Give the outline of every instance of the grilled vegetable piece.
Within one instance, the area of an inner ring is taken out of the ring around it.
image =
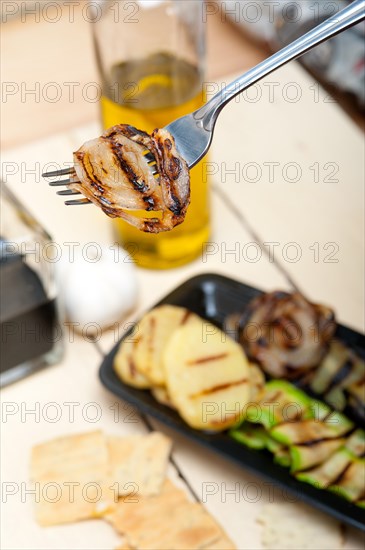
[[[233,439],[246,446],[252,449],[259,450],[267,449],[274,454],[274,461],[284,466],[290,466],[290,455],[287,448],[272,438],[271,438],[269,433],[263,426],[256,424],[252,424],[246,421],[245,421],[238,427],[232,428],[229,433]]]
[[[365,375],[364,372],[362,376],[358,381],[346,386],[344,390],[347,398],[349,410],[353,411],[357,418],[365,424]]]
[[[246,446],[252,449],[259,450],[265,449],[267,447],[267,443],[268,435],[266,431],[262,426],[251,424],[247,422],[243,422],[238,428],[232,428],[229,433],[232,438]]]
[[[361,457],[365,455],[365,431],[361,429],[357,429],[347,439],[345,444],[346,448],[356,456]]]
[[[319,421],[322,421],[329,417],[333,412],[333,410],[329,408],[329,406],[323,402],[312,398],[312,402],[311,406],[313,413],[313,418]]]
[[[289,449],[283,446],[281,448],[277,450],[274,454],[274,462],[282,466],[286,467],[290,467],[291,461],[291,457]]]
[[[265,385],[266,380],[264,375],[261,369],[257,364],[251,362],[249,363],[250,385],[250,401],[255,402],[258,396],[263,389]]]
[[[310,470],[304,472],[300,472],[296,474],[297,479],[314,485],[319,488],[326,488],[333,484],[341,475],[353,460],[354,456],[349,450],[343,447],[337,451],[326,461],[320,465]]]
[[[253,300],[246,309],[240,320],[239,329],[239,340],[243,345],[250,359],[258,362],[266,373],[274,377],[296,378],[301,375],[316,367],[326,352],[328,344],[336,328],[333,311],[326,307],[310,303],[299,293],[290,294],[278,291],[261,295]]]
[[[344,392],[341,387],[336,386],[334,388],[324,395],[324,397],[329,405],[335,409],[339,411],[343,411],[346,407],[346,397]]]
[[[350,501],[355,502],[365,497],[365,459],[355,459],[348,467],[334,485],[330,485],[329,489]]]
[[[341,342],[336,340],[331,343],[331,344],[328,352],[313,374],[310,384],[310,389],[314,392],[320,395],[335,409],[341,411],[345,410],[346,406],[353,410],[359,416],[365,418],[365,361]]]
[[[327,459],[344,444],[345,440],[343,437],[338,439],[320,441],[316,443],[307,445],[306,444],[300,445],[293,445],[289,447],[291,462],[291,472],[293,473],[313,467],[322,463]]]
[[[170,408],[175,409],[175,408],[168,393],[167,388],[164,386],[153,386],[155,387],[151,387],[151,393],[156,400],[157,401],[163,405]]]
[[[135,327],[133,331],[126,339],[124,339],[120,345],[114,360],[113,367],[120,379],[125,383],[131,386],[142,389],[150,388],[151,384],[149,379],[148,379],[137,369],[134,357],[136,341],[137,341],[136,331]]]
[[[165,129],[156,130],[150,135],[129,125],[119,124],[105,131],[100,137],[85,143],[74,155],[74,165],[79,182],[70,184],[70,188],[82,192],[91,202],[100,207],[109,217],[119,217],[142,231],[155,233],[170,230],[184,220],[190,200],[190,182],[188,165],[176,150],[174,137]],[[150,160],[145,156],[149,152],[153,157],[157,173],[156,178],[149,165]],[[145,217],[133,216],[133,211],[144,211]],[[147,217],[147,211],[156,212],[156,217]]]
[[[330,388],[331,382],[346,361],[348,356],[348,350],[340,341],[333,341],[330,346],[327,353],[316,369],[310,384],[312,391],[318,394],[323,394]]]
[[[225,335],[217,328],[208,322],[198,318],[192,320],[175,330],[165,349],[163,358],[168,392],[173,402],[183,419],[193,428],[215,431],[219,431],[230,427],[242,419],[246,406],[250,398],[250,380],[249,363],[240,345]]]
[[[259,408],[262,407],[262,414],[258,424],[250,424],[253,415],[248,407],[246,420],[229,431],[230,435],[237,441],[253,449],[262,450],[266,449],[274,454],[274,462],[285,467],[290,467],[290,472],[298,479],[322,489],[329,489],[360,506],[364,506],[365,496],[365,461],[363,457],[365,453],[365,431],[361,429],[354,429],[354,423],[338,411],[332,411],[325,403],[312,399],[289,383],[275,380],[267,382],[260,394]],[[294,397],[300,402],[301,413],[298,419],[294,418],[283,423],[283,408],[293,401]],[[278,414],[273,408],[269,416],[267,409],[276,401],[278,405]]]
[[[286,381],[273,380],[267,382],[263,390],[258,396],[258,401],[257,406],[251,406],[247,408],[247,420],[265,425],[266,430],[285,421],[292,421],[298,419],[313,417],[312,402],[309,396]]]
[[[269,435],[269,432],[265,432],[267,433],[266,446],[266,448],[275,455],[280,453],[286,447],[274,439]]]
[[[334,412],[324,421],[319,421],[315,419],[306,419],[299,422],[287,422],[273,427],[270,431],[270,435],[279,442],[285,445],[312,444],[310,443],[319,442],[325,439],[332,439],[337,438],[349,432],[353,427],[353,423],[340,413]]]
[[[165,385],[165,374],[163,362],[163,354],[166,344],[176,328],[188,322],[191,318],[196,316],[185,308],[169,305],[163,305],[153,309],[146,314],[138,324],[137,341],[134,352],[134,359],[137,370],[145,376],[149,380],[152,385],[162,386]]]

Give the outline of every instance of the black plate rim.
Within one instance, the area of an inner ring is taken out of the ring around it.
[[[215,434],[208,434],[191,428],[174,412],[153,400],[152,405],[141,401],[141,397],[151,393],[147,390],[138,390],[123,383],[113,371],[113,361],[121,341],[131,332],[130,328],[103,359],[99,371],[99,377],[102,383],[110,392],[129,403],[144,413],[152,416],[164,424],[190,439],[231,461],[255,475],[276,484],[301,500],[325,512],[339,520],[365,532],[365,515],[363,509],[328,491],[321,490],[298,480],[291,476],[286,468],[274,464],[271,455],[249,449],[236,442],[225,433]],[[235,286],[242,291],[243,288],[248,289],[257,294],[261,294],[263,291],[234,279],[215,273],[203,273],[188,279],[182,283],[160,300],[149,309],[163,304],[176,303],[173,296],[190,288],[196,288],[202,283],[217,282],[224,285]],[[348,327],[339,324],[340,329],[345,330],[364,341],[365,349],[365,336]],[[226,450],[222,448],[222,444],[240,451],[241,458],[228,454]],[[258,469],[257,464],[262,462],[262,456],[268,467],[263,470]],[[271,471],[285,473],[286,475],[277,477],[269,472]],[[247,458],[249,454],[253,463],[242,461],[242,456]],[[216,441],[216,446],[212,445],[211,437]],[[175,415],[176,419],[169,418],[171,414]],[[161,413],[161,408],[165,409],[165,414]]]

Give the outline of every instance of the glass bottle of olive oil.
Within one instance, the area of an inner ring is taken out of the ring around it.
[[[102,83],[103,95],[101,101],[102,120],[104,129],[119,123],[129,124],[149,133],[200,107],[204,103],[203,84],[204,30],[201,13],[201,0],[153,0],[148,8],[147,1],[137,3],[136,21],[133,28],[125,23],[119,24],[120,36],[115,38],[110,28],[115,28],[109,20],[109,34],[105,18],[111,19],[104,5],[103,21],[94,25],[94,40]],[[201,254],[203,245],[209,238],[210,227],[208,182],[201,162],[191,170],[191,202],[184,222],[170,231],[157,234],[152,234],[141,232],[120,219],[113,220],[117,240],[128,250],[139,266],[158,269],[171,268],[189,262]],[[105,46],[111,40],[115,48],[112,54],[110,48]],[[144,212],[136,214],[145,217],[157,215]],[[118,42],[124,43],[124,48],[118,49]]]

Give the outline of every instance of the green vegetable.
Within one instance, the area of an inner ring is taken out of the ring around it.
[[[230,430],[229,434],[237,441],[245,445],[250,448],[258,450],[266,448],[266,441],[268,437],[267,433],[262,426],[253,425],[246,422],[244,422],[239,428],[235,428]]]
[[[336,375],[339,370],[340,370],[347,359],[348,355],[348,349],[340,341],[333,341],[328,352],[322,361],[315,370],[315,373],[312,379],[310,386],[313,391],[318,394],[322,394],[326,392],[330,385],[332,380]]]
[[[267,433],[267,435],[266,448],[275,455],[276,454],[278,454],[283,448],[287,448],[286,447],[274,439]]]
[[[309,385],[310,389],[321,396],[329,405],[339,411],[343,411],[346,407],[353,409],[354,413],[361,417],[364,417],[365,395],[365,361],[350,349],[339,341],[333,341],[326,356],[313,372]]]
[[[317,420],[324,420],[331,414],[332,410],[333,409],[330,409],[328,405],[321,401],[315,400],[317,399],[312,399],[311,405],[311,409],[313,413],[313,418]]]
[[[335,439],[331,440],[321,441],[311,445],[298,445],[290,446],[291,468],[291,472],[295,473],[302,470],[308,469],[321,463],[328,459],[331,455],[343,445],[345,439]]]
[[[354,502],[362,497],[365,493],[365,459],[357,459],[353,462],[352,462],[336,484],[330,486],[329,490],[333,491],[350,501]]]
[[[356,429],[358,430],[354,431],[346,441],[345,445],[347,449],[353,453],[354,455],[359,457],[365,455],[365,431],[361,429]]]
[[[261,450],[266,449],[273,454],[274,462],[290,469],[291,473],[298,479],[322,489],[327,488],[359,506],[364,506],[365,484],[365,461],[362,457],[365,453],[365,431],[359,428],[352,432],[354,425],[349,419],[339,412],[332,410],[323,402],[312,399],[303,392],[286,381],[275,380],[267,383],[260,395],[260,401],[256,410],[249,411],[244,422],[232,428],[229,433],[235,440],[252,449]]]
[[[262,424],[267,430],[282,422],[302,418],[309,418],[313,417],[313,412],[311,408],[312,401],[309,396],[286,381],[278,380],[273,380],[265,384],[265,389],[261,393],[257,407],[252,407],[248,408],[246,417],[248,421]]]
[[[270,435],[279,442],[285,445],[295,445],[308,443],[330,438],[337,438],[350,431],[353,427],[353,423],[340,413],[334,412],[324,421],[319,421],[316,419],[310,419],[297,422],[283,423],[270,429]]]
[[[335,409],[339,411],[343,411],[346,406],[346,397],[344,392],[342,388],[338,386],[332,389],[332,390],[325,394],[325,398],[328,404],[332,406]]]
[[[290,454],[289,449],[285,447],[280,447],[282,448],[278,449],[274,455],[274,462],[282,466],[286,467],[290,467],[291,463],[291,458]]]
[[[342,448],[337,451],[326,461],[319,466],[307,471],[297,473],[296,478],[311,484],[321,489],[326,488],[332,484],[342,473],[345,469],[353,460],[353,456],[351,452],[343,446]]]

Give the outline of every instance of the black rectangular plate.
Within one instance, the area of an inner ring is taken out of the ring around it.
[[[100,378],[105,387],[122,399],[128,402],[144,413],[152,416],[200,444],[204,445],[254,473],[284,488],[297,497],[350,525],[365,531],[365,514],[363,509],[328,491],[318,489],[308,484],[296,480],[287,469],[274,463],[272,457],[268,452],[251,450],[236,442],[225,433],[209,434],[190,428],[175,411],[157,402],[148,390],[135,389],[123,383],[114,372],[113,365],[114,358],[119,346],[120,341],[104,359],[100,368]],[[221,328],[227,315],[241,311],[253,297],[260,295],[261,291],[244,284],[216,274],[205,274],[193,278],[181,285],[155,305],[168,304],[182,306],[187,308]],[[337,334],[344,342],[361,352],[365,351],[365,336],[343,326],[339,326]]]

